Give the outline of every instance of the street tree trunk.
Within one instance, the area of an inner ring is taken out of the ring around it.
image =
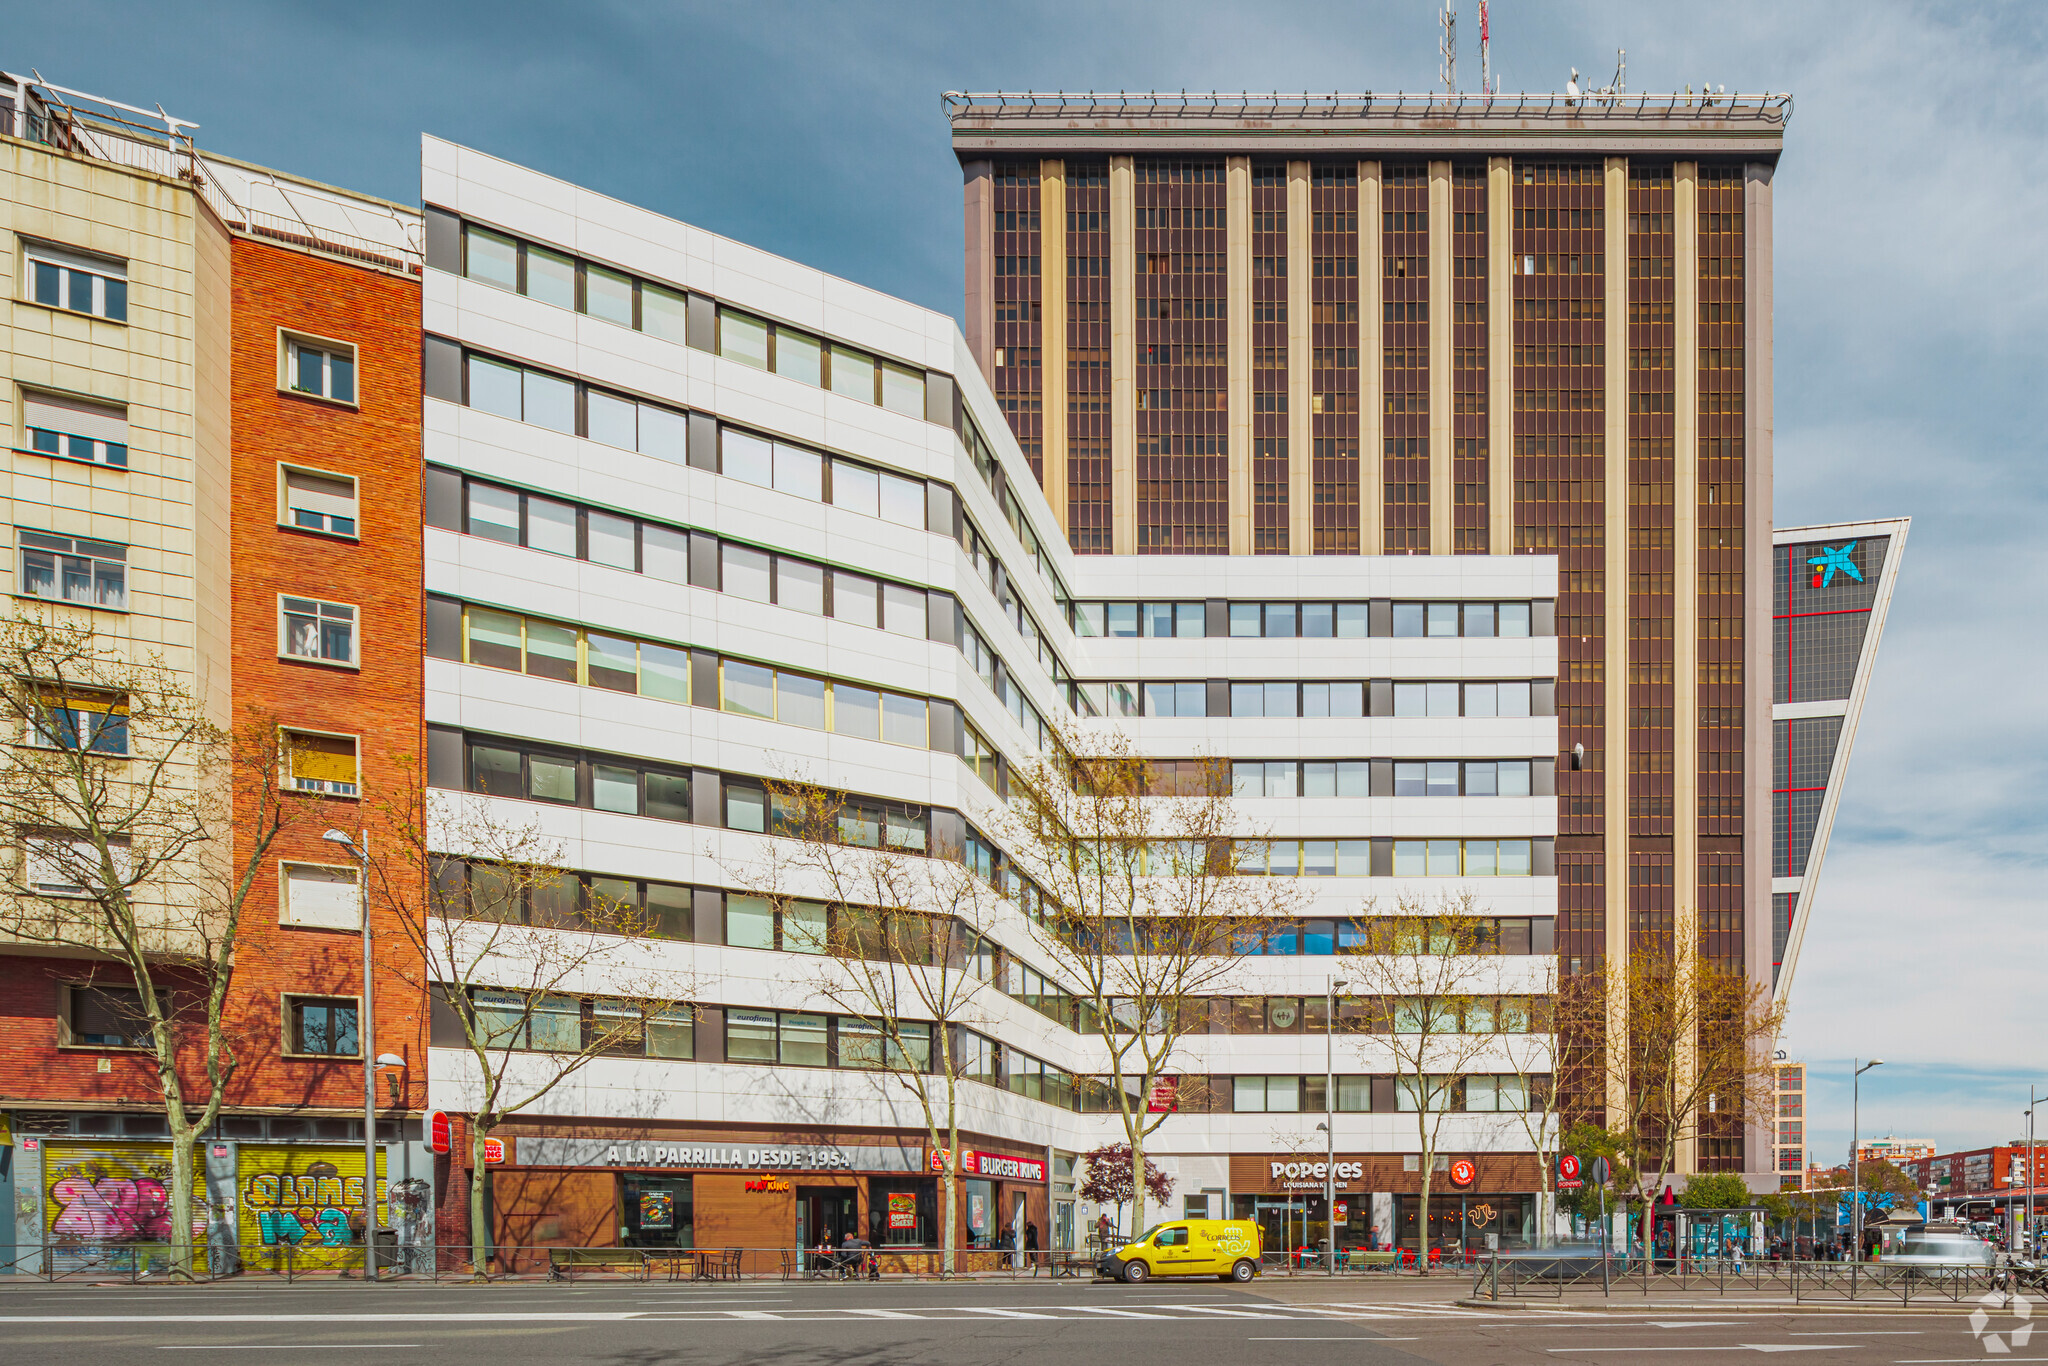
[[[469,1205],[472,1264],[477,1278],[487,1278],[487,1255],[490,1245],[486,1198],[489,1170],[484,1156],[488,1131],[474,1120],[470,1126],[470,1143],[472,1164]]]

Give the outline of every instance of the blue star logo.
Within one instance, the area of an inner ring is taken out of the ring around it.
[[[1857,583],[1865,582],[1863,574],[1850,557],[1858,543],[1852,542],[1838,548],[1823,545],[1821,555],[1809,559],[1807,563],[1814,568],[1815,588],[1831,587],[1836,571],[1840,570]]]

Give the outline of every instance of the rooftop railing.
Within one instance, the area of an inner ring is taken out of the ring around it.
[[[1663,120],[1752,120],[1781,125],[1789,122],[1793,97],[1787,93],[1732,94],[1717,92],[1656,94],[1596,90],[1580,92],[1512,92],[1456,94],[1442,92],[1274,93],[1230,92],[944,92],[940,101],[953,123],[984,118],[1233,118],[1358,120],[1483,117],[1582,121],[1600,119]]]
[[[215,163],[197,149],[191,133],[200,125],[169,115],[159,106],[153,111],[48,83],[37,73],[24,77],[0,71],[0,133],[39,144],[59,154],[103,162],[190,183],[230,229],[410,274],[418,274],[424,262],[420,223],[394,211],[331,193],[321,194],[255,168]],[[377,238],[353,232],[324,219],[367,209],[385,232]],[[259,192],[272,208],[257,208],[247,199]],[[231,179],[244,186],[240,199],[224,182]]]

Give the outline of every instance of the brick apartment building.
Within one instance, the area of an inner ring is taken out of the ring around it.
[[[0,221],[12,325],[0,357],[10,419],[7,521],[20,605],[83,621],[121,648],[160,653],[219,725],[271,720],[283,730],[293,825],[256,884],[243,919],[229,1014],[239,1060],[221,1117],[201,1151],[210,1255],[260,1263],[290,1244],[303,1266],[363,1212],[362,905],[351,855],[321,836],[330,828],[379,844],[375,809],[404,790],[406,762],[421,749],[418,213],[195,151],[185,140],[127,122],[133,111],[15,77],[0,77]],[[13,943],[0,948],[0,994],[9,1044],[0,1058],[0,1209],[0,1265],[91,1256],[95,1244],[169,1236],[158,1195],[171,1158],[153,1060],[121,1003],[135,994],[127,969]],[[375,1051],[407,1062],[379,1072],[383,1178],[424,1172],[409,1117],[424,1103],[423,1012],[394,914],[376,913]],[[111,588],[85,599],[68,592],[72,562],[90,562]],[[420,1178],[382,1216],[402,1225],[426,1204]],[[187,1098],[205,1099],[197,1039],[186,1064]],[[66,574],[37,580],[31,555],[65,555]],[[138,1192],[133,1210],[97,1195],[106,1181]]]

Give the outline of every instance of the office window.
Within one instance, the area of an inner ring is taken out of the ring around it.
[[[359,663],[357,650],[356,611],[352,606],[280,595],[280,654],[287,657],[351,667]]]
[[[357,402],[356,370],[357,366],[357,348],[351,344],[279,331],[279,388],[294,393],[351,405]]]
[[[830,387],[833,392],[870,403],[877,402],[876,361],[871,355],[833,343],[829,348],[829,375]]]
[[[125,407],[23,389],[24,448],[40,454],[125,469],[129,462],[127,411]]]
[[[467,225],[465,233],[465,268],[468,277],[509,290],[517,290],[519,286],[519,244],[511,238],[474,225]]]
[[[585,291],[584,310],[587,315],[631,328],[634,324],[634,282],[630,276],[594,265],[586,265],[585,270]]]
[[[771,558],[768,553],[726,542],[721,548],[721,586],[724,593],[744,599],[764,603],[771,602]]]
[[[572,257],[536,246],[525,247],[526,265],[524,293],[529,297],[554,306],[570,309],[575,308],[576,288],[576,263]]]
[[[287,997],[286,1002],[288,1030],[285,1051],[291,1054],[349,1057],[360,1056],[358,1036],[358,1002],[352,998]]]
[[[92,753],[117,756],[128,754],[128,704],[121,695],[67,689],[64,693],[46,693],[33,700],[41,702],[41,714],[34,719],[29,729],[29,743],[43,748],[82,749]]]
[[[920,371],[884,362],[881,367],[881,405],[889,410],[920,419],[925,416],[925,377]]]
[[[523,373],[520,367],[477,355],[467,357],[467,384],[468,404],[471,408],[518,420],[523,420]]]
[[[61,989],[64,1011],[60,1040],[64,1044],[77,1047],[140,1049],[151,1047],[152,1042],[139,991],[132,987],[68,985]]]
[[[926,596],[924,590],[890,583],[883,585],[882,626],[884,630],[921,639],[927,635]]]
[[[719,313],[719,355],[765,371],[769,367],[769,325],[763,320],[722,308]]]
[[[278,524],[296,529],[349,538],[357,537],[358,519],[358,489],[354,478],[291,467],[280,464],[279,468],[281,499]]]
[[[284,762],[286,767],[286,785],[290,790],[313,794],[354,797],[359,794],[359,768],[358,743],[354,737],[286,730],[283,735]]]
[[[296,927],[356,931],[361,928],[361,904],[358,869],[354,865],[342,866],[287,862],[280,865],[280,924]]]
[[[817,338],[779,326],[776,330],[774,354],[776,373],[814,387],[822,385],[823,371],[823,346]]]
[[[125,262],[49,245],[25,242],[28,297],[40,304],[90,314],[116,321],[126,321],[128,285]]]
[[[634,401],[595,389],[586,389],[586,436],[591,440],[623,449],[638,449],[638,405]]]
[[[115,543],[79,537],[66,537],[22,529],[16,534],[20,545],[19,592],[25,596],[106,610],[121,611],[127,610],[125,547]]]

